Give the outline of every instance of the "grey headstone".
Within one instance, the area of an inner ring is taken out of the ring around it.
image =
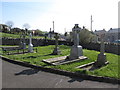
[[[100,55],[99,53],[97,59],[97,60],[94,65],[95,66],[97,67],[102,66],[108,64],[108,62],[106,58],[106,54],[104,54],[105,50],[104,39],[101,40]]]
[[[59,39],[58,33],[55,33],[55,47],[52,54],[57,55],[61,54],[61,52],[58,46],[58,37]]]
[[[74,45],[71,47],[70,55],[69,58],[70,60],[77,59],[81,56],[83,56],[83,53],[82,46],[79,45],[79,33],[81,29],[78,25],[79,24],[75,24],[75,25],[72,30],[73,34]]]

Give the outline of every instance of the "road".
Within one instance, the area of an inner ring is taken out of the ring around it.
[[[46,72],[25,67],[18,65],[14,64],[4,61],[2,61],[2,88],[118,88],[118,85],[116,84],[105,83],[101,82],[86,80],[84,80],[80,78],[76,78],[65,76],[60,75]]]

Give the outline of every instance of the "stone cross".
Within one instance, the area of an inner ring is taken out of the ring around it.
[[[96,67],[100,67],[109,63],[106,59],[106,56],[104,52],[105,52],[104,37],[104,35],[101,40],[100,50],[100,54],[98,54],[97,60],[94,65]]]
[[[30,33],[29,37],[30,35],[29,41],[30,39],[30,44],[32,44],[32,34]]]
[[[50,36],[50,40],[52,38],[52,34],[51,29],[50,27],[50,33],[49,31]]]
[[[73,36],[74,40],[73,38],[74,42],[74,45],[77,46],[79,45],[79,35],[80,29],[78,25],[79,24],[75,24],[74,28],[73,29],[73,34],[74,38]]]
[[[105,49],[104,38],[105,40],[105,34],[102,34],[101,42],[100,49],[100,54],[103,55],[104,55]]]
[[[22,48],[23,48],[23,46],[22,35],[20,35],[20,42],[19,47]]]
[[[104,55],[105,49],[104,41],[105,40],[101,39],[101,43],[100,52],[101,55]]]
[[[29,45],[28,50],[29,52],[33,52],[33,48],[32,39],[32,34],[30,32],[29,39]]]
[[[58,37],[59,39],[58,33],[55,33],[55,46],[57,49],[58,45]]]
[[[75,24],[75,25],[72,30],[73,34],[73,36],[74,44],[71,48],[69,59],[70,60],[77,59],[81,56],[83,56],[82,46],[79,45],[79,33],[81,29],[78,25],[79,24]]]
[[[23,34],[23,41],[25,44],[25,34]]]
[[[58,33],[55,33],[55,46],[54,50],[52,54],[57,55],[61,54],[61,51],[59,50],[58,43],[58,37],[59,39]]]

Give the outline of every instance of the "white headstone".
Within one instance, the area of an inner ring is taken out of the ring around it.
[[[20,35],[20,41],[19,48],[23,48],[23,46],[22,35]]]
[[[32,39],[32,34],[30,32],[29,39],[29,45],[28,50],[29,52],[33,52],[33,48]]]

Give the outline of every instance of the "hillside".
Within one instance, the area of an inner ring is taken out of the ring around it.
[[[5,38],[20,38],[20,35],[16,34],[12,34],[0,32],[0,37]],[[33,36],[33,38],[44,38],[44,36]],[[26,36],[26,38],[29,38],[29,36]]]

